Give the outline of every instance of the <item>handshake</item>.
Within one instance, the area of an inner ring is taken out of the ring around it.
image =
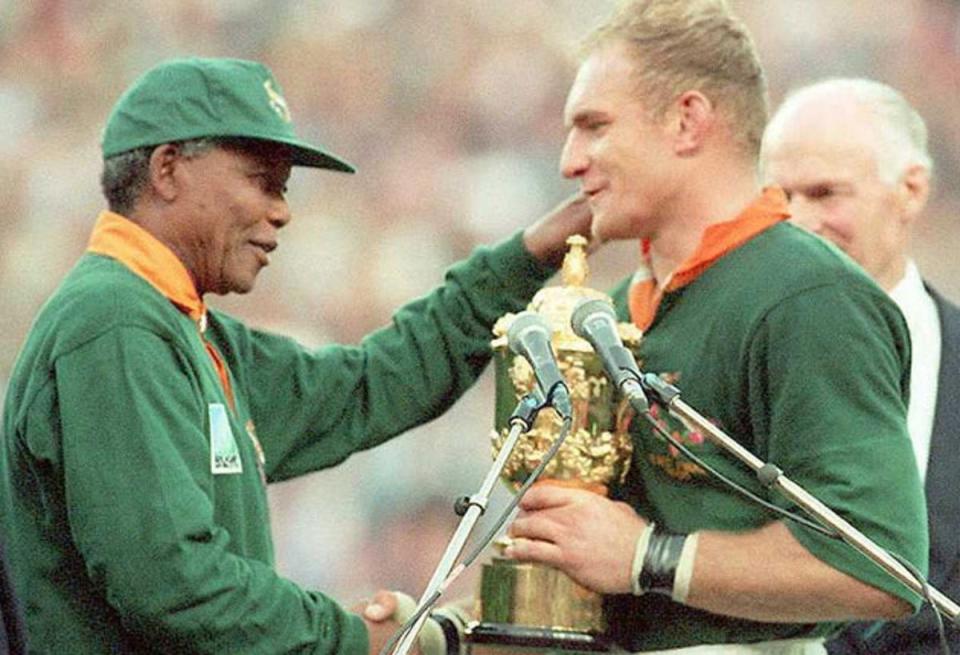
[[[366,625],[369,636],[368,655],[378,655],[385,646],[390,645],[386,655],[395,647],[398,640],[398,631],[417,609],[417,604],[413,598],[404,593],[382,590],[377,592],[369,602],[362,602],[352,608],[352,611],[360,615]],[[422,655],[456,655],[463,650],[463,631],[469,619],[467,612],[455,606],[451,605],[439,608],[433,611],[421,630],[412,653]]]

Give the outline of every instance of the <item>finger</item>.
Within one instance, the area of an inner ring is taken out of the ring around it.
[[[556,543],[560,535],[558,525],[547,516],[540,514],[519,518],[512,523],[508,531],[510,536],[515,539],[520,539],[525,538]]]
[[[576,191],[565,198],[558,206],[558,208],[575,207],[581,207],[587,204],[588,200],[588,196],[581,191]]]
[[[591,219],[591,223],[589,231],[587,249],[587,254],[590,255],[596,252],[606,242],[598,233]]]
[[[583,494],[590,493],[582,490],[546,484],[538,483],[526,491],[520,503],[520,507],[525,510],[540,510],[569,505],[584,498]]]
[[[585,211],[589,211],[589,198],[584,192],[576,192],[567,199],[571,207],[576,207]]]
[[[395,592],[381,589],[374,594],[372,602],[387,608],[392,612],[396,610],[398,602]]]
[[[603,244],[605,243],[605,239],[600,235],[597,223],[591,222],[588,246],[588,253],[592,254],[594,252]]]
[[[385,590],[379,590],[374,596],[372,601],[364,608],[363,615],[367,620],[378,622],[387,620],[393,617],[397,609],[397,601],[396,596],[392,592]]]
[[[504,556],[520,561],[530,561],[556,565],[562,561],[562,550],[556,545],[549,542],[518,538],[505,550]]]
[[[393,612],[382,605],[375,602],[370,602],[363,610],[362,616],[366,619],[375,622],[382,622],[390,619],[393,613]]]

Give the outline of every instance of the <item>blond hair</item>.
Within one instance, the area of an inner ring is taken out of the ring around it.
[[[635,74],[637,89],[653,118],[662,121],[675,100],[685,91],[696,90],[708,97],[720,115],[725,118],[735,139],[752,157],[758,154],[768,114],[766,79],[751,38],[744,24],[731,13],[724,0],[627,0],[621,4],[611,17],[584,40],[580,55],[584,58],[597,49],[616,43],[626,44],[637,63]]]

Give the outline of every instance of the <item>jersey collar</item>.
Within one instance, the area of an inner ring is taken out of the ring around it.
[[[116,259],[153,286],[183,312],[196,322],[202,333],[206,326],[206,308],[186,267],[173,251],[149,232],[124,216],[110,211],[103,211],[98,217],[86,251]]]

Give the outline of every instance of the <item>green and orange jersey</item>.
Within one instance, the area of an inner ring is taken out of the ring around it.
[[[771,462],[872,539],[925,570],[927,563],[927,530],[923,496],[906,428],[905,413],[909,366],[909,338],[904,320],[891,300],[851,260],[823,240],[783,221],[787,209],[778,190],[770,189],[739,216],[705,231],[699,250],[662,286],[643,273],[623,281],[612,293],[620,316],[646,329],[638,354],[643,370],[661,375],[680,389],[681,398],[763,460]],[[645,420],[633,422],[634,460],[626,482],[613,493],[666,530],[683,533],[701,530],[746,531],[780,518],[732,491],[656,434]],[[710,643],[740,643],[827,635],[837,624],[784,624],[755,622],[704,612],[654,594],[611,597],[606,607],[614,638],[627,650],[663,649]],[[685,426],[655,403],[652,410],[659,424],[718,471],[776,505],[798,511],[777,492],[761,486],[751,471],[732,455]],[[917,605],[919,598],[845,544],[788,522],[794,536],[817,557],[836,568]]]
[[[133,222],[116,213],[105,211],[98,218],[88,245],[88,252],[112,258],[118,261],[152,285],[160,293],[197,324],[198,333],[202,338],[207,326],[207,309],[202,299],[198,294],[193,280],[183,263],[176,255],[153,235]],[[211,343],[204,338],[204,344],[218,375],[229,403],[233,405],[233,391],[229,373],[221,355]]]
[[[789,217],[784,192],[778,187],[766,187],[758,200],[748,206],[734,219],[711,225],[705,230],[697,249],[663,281],[654,280],[650,267],[650,243],[646,239],[641,245],[642,265],[632,280],[628,294],[630,320],[642,330],[646,330],[652,322],[664,294],[674,292],[691,283],[718,260],[772,225]]]
[[[265,484],[327,467],[440,414],[471,385],[490,359],[490,327],[504,312],[520,310],[552,271],[540,265],[524,250],[520,234],[496,247],[479,249],[470,259],[449,269],[444,286],[397,311],[390,325],[368,336],[360,345],[306,349],[289,338],[257,330],[203,305],[185,268],[163,244],[122,216],[102,214],[89,249],[42,309],[19,356],[5,399],[0,469],[3,528],[33,647],[40,652],[72,653],[157,652],[367,654],[367,634],[362,621],[319,592],[303,589],[275,573]]]

